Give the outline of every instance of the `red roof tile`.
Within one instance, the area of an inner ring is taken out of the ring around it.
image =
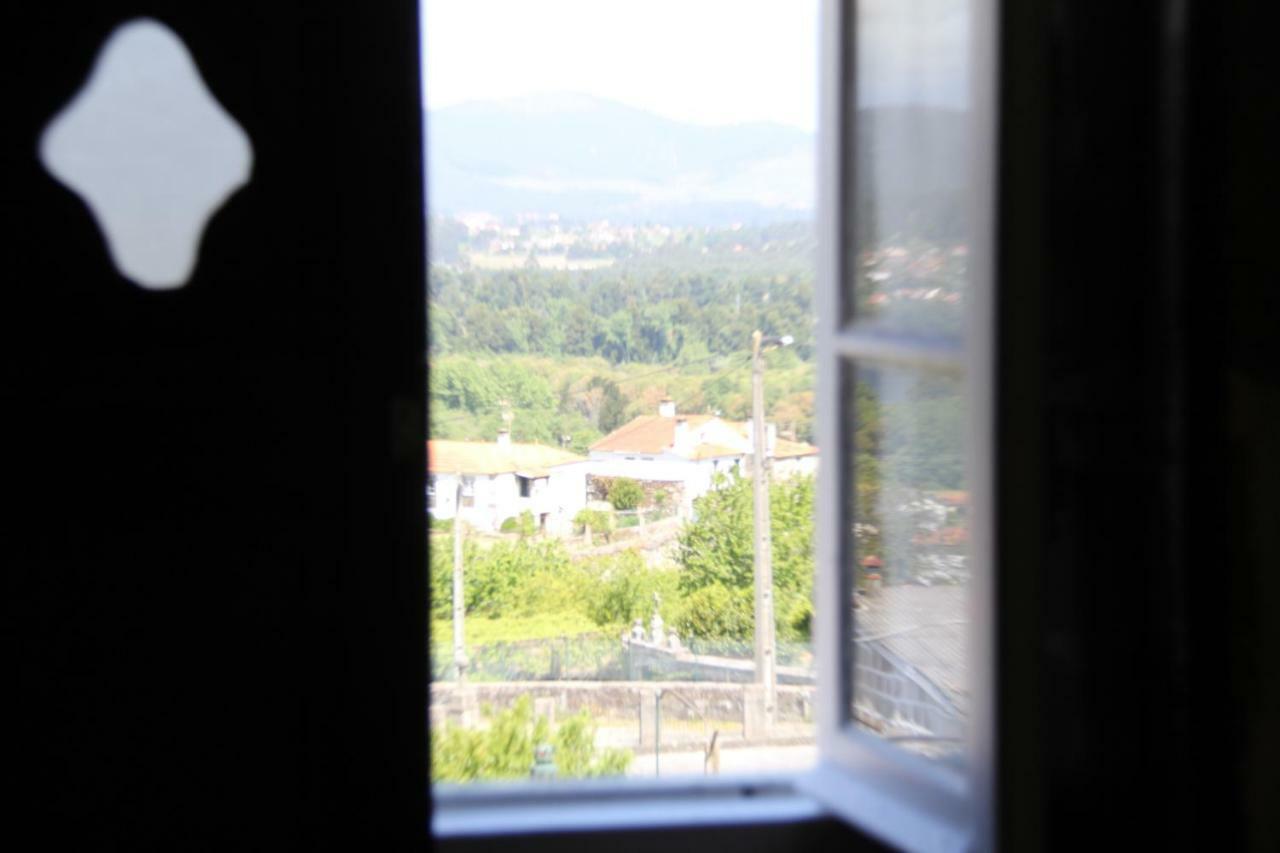
[[[711,415],[694,415],[675,418],[656,415],[646,415],[637,417],[592,445],[590,450],[620,453],[660,454],[673,451],[677,421],[684,420],[687,430],[697,433],[708,427],[701,439],[676,455],[697,460],[750,454],[749,426],[747,422],[726,421]],[[817,455],[819,450],[810,444],[778,438],[775,442],[773,458],[792,458]]]

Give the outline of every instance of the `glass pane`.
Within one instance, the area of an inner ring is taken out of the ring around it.
[[[965,399],[960,379],[913,370],[858,365],[846,398],[854,408],[848,423],[856,424],[850,448],[855,482],[850,526],[852,564],[846,568],[852,588],[850,718],[854,724],[917,753],[956,758],[963,747],[968,709],[966,622],[969,570],[967,512],[968,496],[964,476]]]
[[[849,258],[845,319],[856,319],[868,329],[954,339],[961,337],[968,250],[966,219],[969,191],[968,133],[968,0],[865,0],[856,4],[856,34],[854,135],[850,145],[855,203],[852,211],[853,257]]]

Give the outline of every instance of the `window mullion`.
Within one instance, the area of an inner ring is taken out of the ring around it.
[[[862,330],[855,327],[838,330],[832,335],[830,345],[834,354],[841,357],[881,362],[906,367],[918,368],[951,375],[958,375],[964,372],[966,357],[965,348],[958,341],[930,339],[912,336]]]

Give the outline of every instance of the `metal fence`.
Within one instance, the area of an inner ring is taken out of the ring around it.
[[[578,636],[467,646],[468,678],[475,681],[504,681],[581,680],[604,681],[625,679],[625,665],[622,646],[619,638],[597,635]],[[432,644],[431,653],[432,680],[454,680],[456,675],[451,644]]]
[[[717,638],[689,638],[684,644],[689,651],[696,655],[703,655],[750,660],[754,660],[754,641]],[[775,641],[776,659],[779,666],[810,667],[813,660],[813,647],[811,642],[789,641]]]
[[[468,679],[482,682],[521,681],[606,681],[679,679],[689,681],[707,681],[724,680],[710,676],[704,668],[690,666],[681,674],[670,670],[664,675],[647,668],[631,666],[626,648],[619,637],[597,634],[468,646]],[[685,645],[692,654],[749,661],[753,659],[754,648],[751,641],[691,638]],[[812,667],[812,647],[810,643],[778,642],[777,657],[780,666],[806,668]],[[452,648],[447,642],[431,646],[431,672],[433,680],[446,681],[456,679]]]

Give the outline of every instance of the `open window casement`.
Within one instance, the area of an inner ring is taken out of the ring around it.
[[[835,813],[891,844],[914,850],[988,849],[993,843],[995,568],[991,553],[992,320],[991,241],[994,153],[994,3],[990,0],[846,1],[828,0],[823,6],[818,313],[820,360],[819,444],[824,450],[819,482],[815,632],[819,663],[819,766],[797,784]]]

